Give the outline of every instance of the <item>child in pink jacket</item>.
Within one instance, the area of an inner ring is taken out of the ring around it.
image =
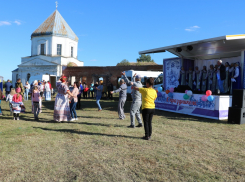
[[[21,93],[20,95],[20,88],[16,88],[16,94],[13,95],[12,102],[11,102],[14,118],[14,120],[19,120],[19,113],[21,113],[21,105],[23,105]]]

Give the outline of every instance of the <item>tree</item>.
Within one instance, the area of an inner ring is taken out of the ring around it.
[[[142,54],[142,56],[141,54],[139,58],[137,58],[137,62],[154,62],[154,60],[150,58],[152,57],[149,55]]]
[[[130,64],[130,63],[127,59],[123,59],[120,63],[117,64],[117,66],[129,66]]]

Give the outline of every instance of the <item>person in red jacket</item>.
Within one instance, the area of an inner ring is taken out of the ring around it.
[[[87,85],[86,86],[83,91],[83,95],[84,99],[86,98],[87,100],[87,94],[89,89]]]
[[[52,87],[51,84],[48,80],[48,83],[51,91]]]

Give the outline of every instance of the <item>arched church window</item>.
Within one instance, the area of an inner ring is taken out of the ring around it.
[[[28,82],[31,76],[29,72],[27,75],[27,80]]]

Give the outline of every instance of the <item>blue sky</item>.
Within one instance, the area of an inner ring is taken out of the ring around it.
[[[84,62],[85,66],[114,66],[123,59],[127,59],[131,62],[135,62],[139,56],[138,52],[144,50],[209,38],[226,35],[241,34],[245,34],[244,14],[245,0],[143,0],[92,0],[88,1],[80,0],[58,0],[58,10],[79,38],[78,48],[78,59]],[[14,0],[10,1],[1,1],[0,9],[0,75],[7,79],[12,79],[12,70],[16,69],[21,62],[21,57],[30,56],[31,52],[31,34],[55,10],[55,1],[47,0],[38,1],[30,0]],[[158,53],[156,54],[150,54],[157,64],[161,64],[164,58],[174,57],[169,53]]]

